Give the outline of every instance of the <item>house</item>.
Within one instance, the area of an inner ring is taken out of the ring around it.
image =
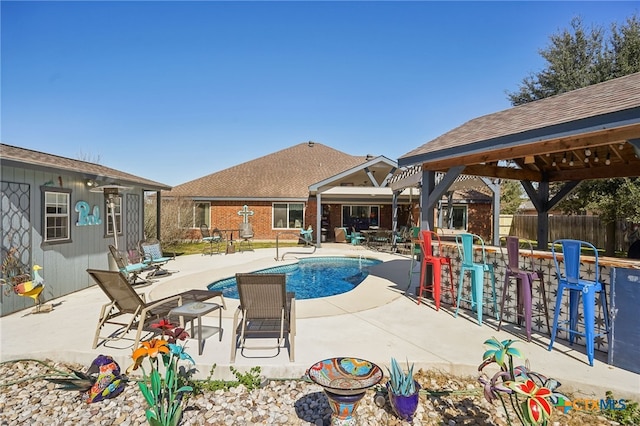
[[[192,235],[199,235],[198,229],[201,224],[222,230],[237,230],[245,212],[254,229],[255,239],[271,240],[280,239],[297,239],[301,229],[313,228],[316,242],[334,240],[334,228],[341,227],[365,229],[372,226],[389,229],[393,227],[393,192],[389,185],[390,178],[397,169],[396,162],[383,156],[355,156],[339,151],[320,143],[309,141],[276,152],[176,186],[162,194],[164,200],[177,199],[189,199],[194,201]],[[406,223],[408,219],[409,190],[400,194],[398,200],[398,224]]]
[[[45,282],[44,299],[50,299],[81,290],[93,284],[86,272],[87,268],[109,269],[110,265],[108,255],[108,244],[115,244],[122,250],[134,249],[143,237],[144,192],[168,190],[169,186],[97,164],[63,157],[0,143],[0,204],[2,225],[0,230],[2,266],[14,263],[10,271],[4,266],[1,278],[10,283],[9,275],[17,273],[30,273],[32,265],[39,264]],[[32,306],[34,300],[16,295],[2,286],[0,316]],[[113,239],[115,222],[117,239]],[[111,203],[115,207],[111,212],[108,207]]]

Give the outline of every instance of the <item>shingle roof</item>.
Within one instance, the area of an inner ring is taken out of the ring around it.
[[[164,195],[173,196],[219,198],[307,198],[309,194],[309,185],[335,175],[343,171],[356,166],[366,161],[365,156],[353,156],[316,142],[305,142],[191,181],[178,185]]]
[[[4,164],[36,169],[55,171],[65,170],[71,173],[78,173],[86,175],[86,177],[107,183],[135,184],[150,190],[159,190],[170,189],[171,187],[167,185],[94,163],[78,160],[4,144],[0,144],[0,161]]]
[[[400,159],[416,156],[493,139],[589,118],[640,107],[640,72],[629,75],[529,103],[473,119],[417,148],[401,156]]]

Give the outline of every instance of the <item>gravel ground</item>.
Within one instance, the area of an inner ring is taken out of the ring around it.
[[[35,361],[6,362],[0,365],[0,426],[25,425],[146,425],[145,412],[146,404],[136,385],[130,383],[120,396],[93,404],[82,403],[79,393],[59,390],[55,385],[44,380],[44,376],[56,375],[52,369]],[[191,396],[181,424],[192,425],[329,425],[331,412],[321,387],[302,380],[267,381],[264,387],[249,392],[242,385],[227,391],[217,391]],[[419,406],[412,425],[508,425],[504,410],[497,405],[492,406],[484,399],[480,385],[475,379],[458,377],[420,370],[415,378],[427,392],[421,394]],[[367,392],[357,409],[358,424],[363,426],[392,425],[409,425],[396,417],[383,393],[374,389]],[[566,415],[554,409],[551,424],[555,426],[566,425],[617,425],[598,415],[572,410]],[[82,366],[48,362],[47,366],[66,372],[71,368],[83,370]]]

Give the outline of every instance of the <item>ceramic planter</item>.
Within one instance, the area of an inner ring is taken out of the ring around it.
[[[412,421],[418,405],[419,399],[419,392],[420,386],[416,381],[415,384],[416,391],[414,394],[407,396],[395,394],[391,389],[390,383],[388,381],[387,387],[390,405],[397,416],[403,420],[410,422]]]
[[[322,386],[328,399],[332,411],[331,426],[357,426],[357,419],[353,416],[359,403],[365,394],[366,390],[377,384],[382,378],[383,374],[381,369],[376,364],[362,359],[346,357],[338,357],[317,362],[307,370],[307,376],[314,382]]]

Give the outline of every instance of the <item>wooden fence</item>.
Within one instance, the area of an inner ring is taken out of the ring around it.
[[[599,248],[604,248],[606,244],[606,239],[605,226],[598,216],[576,215],[569,216],[559,215],[549,216],[549,242],[565,238],[582,240],[590,242]],[[501,224],[500,235],[516,235],[522,238],[537,240],[537,224],[538,220],[536,215],[501,215],[500,220]],[[628,245],[624,240],[627,225],[627,221],[617,221],[616,226],[616,238],[615,251],[627,251]],[[507,228],[510,219],[511,224]],[[508,228],[508,234],[504,233]]]

